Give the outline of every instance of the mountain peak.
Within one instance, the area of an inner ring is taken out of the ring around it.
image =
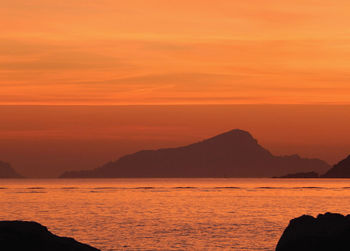
[[[238,139],[242,139],[255,140],[252,135],[248,132],[240,129],[234,129],[217,135],[211,138],[208,140],[218,138],[223,138]]]
[[[240,136],[244,136],[248,137],[253,138],[251,134],[247,131],[239,129],[233,129],[231,130],[223,133],[220,135],[231,135]]]
[[[201,142],[204,143],[219,143],[231,145],[232,144],[239,146],[237,145],[246,145],[257,146],[258,144],[257,140],[248,132],[243,130],[238,129],[234,129],[229,131],[228,131],[205,140]]]
[[[239,177],[267,177],[289,173],[317,171],[323,171],[329,167],[326,163],[320,160],[312,160],[287,156],[274,156],[257,142],[249,132],[238,129],[234,129],[204,140],[189,145],[176,148],[166,148],[162,149],[141,151],[131,154],[122,157],[116,161],[108,163],[96,169],[64,173],[61,177],[69,178],[76,177],[126,177],[130,178],[141,177]]]

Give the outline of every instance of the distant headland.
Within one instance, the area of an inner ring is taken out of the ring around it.
[[[320,177],[325,178],[350,178],[350,154],[349,156],[335,165],[323,175]]]
[[[302,158],[297,155],[283,156],[276,156],[271,153],[260,145],[258,143],[249,132],[237,129],[235,129],[205,140],[183,147],[154,150],[145,150],[121,157],[118,161],[110,162],[93,170],[72,171],[63,173],[60,177],[63,178],[137,178],[176,177],[180,178],[189,177],[267,177],[284,175],[287,173],[310,172],[317,172],[322,173],[331,167],[325,162],[318,159],[312,159]]]

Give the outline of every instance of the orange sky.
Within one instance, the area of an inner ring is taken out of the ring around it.
[[[205,138],[235,128],[248,130],[267,147],[277,154],[299,153],[308,157],[319,157],[334,164],[350,152],[350,34],[350,1],[346,0],[263,0],[248,0],[242,1],[214,0],[73,0],[1,0],[0,16],[0,160],[11,161],[24,175],[53,176],[70,169],[92,168],[123,154],[146,148],[177,146]],[[105,106],[101,105],[132,105],[128,106]],[[91,105],[73,107],[68,105]]]
[[[350,40],[350,2],[346,0],[307,1],[303,0],[250,0],[244,1],[210,0],[178,0],[174,1],[154,0],[98,0],[53,1],[49,0],[3,0],[0,9],[0,104],[170,104],[255,103],[288,104],[293,103],[312,104],[327,103],[350,104]]]

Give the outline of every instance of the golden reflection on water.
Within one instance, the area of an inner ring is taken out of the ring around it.
[[[243,250],[272,250],[290,219],[305,214],[315,215],[328,211],[346,214],[350,213],[350,180],[334,179],[168,179],[72,179],[12,180],[0,180],[0,220],[33,220],[47,226],[54,233],[63,236],[69,236],[104,250],[161,250],[192,249],[211,250],[220,249]]]

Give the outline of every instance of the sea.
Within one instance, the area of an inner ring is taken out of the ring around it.
[[[60,236],[68,236],[103,250],[266,250],[273,251],[283,231],[291,219],[306,214],[316,216],[320,213],[331,212],[350,214],[350,179],[251,179],[235,178],[233,179],[0,179],[0,220],[19,220],[36,221],[48,227],[51,232]]]

